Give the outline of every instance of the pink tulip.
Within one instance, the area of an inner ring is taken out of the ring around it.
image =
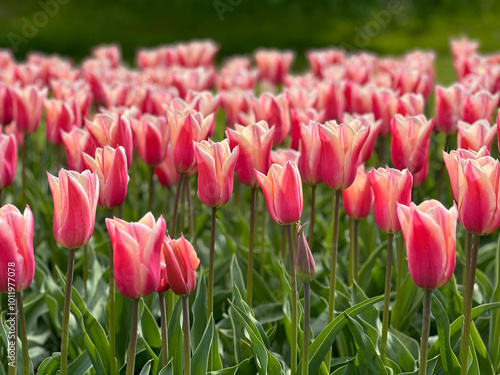
[[[87,167],[91,172],[95,172],[99,179],[99,185],[100,189],[98,201],[99,205],[107,209],[120,206],[124,201],[126,197],[129,178],[128,173],[127,162],[124,148],[120,146],[116,149],[106,146],[102,149],[97,147],[94,158],[87,154],[83,155]]]
[[[195,271],[200,262],[193,247],[190,242],[186,240],[181,233],[181,239],[173,240],[168,237],[163,243],[163,251],[165,255],[166,268],[166,272],[171,290],[178,295],[183,296],[191,294],[196,289],[196,278]]]
[[[450,42],[451,51],[454,58],[461,56],[471,55],[475,55],[477,50],[479,46],[479,42],[476,40],[472,40],[465,38],[467,37],[463,37],[459,39],[452,39]]]
[[[312,70],[316,77],[322,77],[323,69],[329,66],[336,64],[343,63],[345,56],[345,51],[341,49],[331,48],[320,50],[312,50],[307,53],[307,57]]]
[[[457,202],[458,200],[458,187],[459,182],[458,177],[459,159],[465,159],[463,160],[472,159],[477,160],[487,156],[489,158],[479,163],[484,164],[490,161],[488,148],[482,147],[479,151],[468,150],[464,149],[452,150],[449,154],[443,151],[443,159],[449,175],[451,190],[453,199]]]
[[[211,40],[195,40],[185,43],[177,43],[177,53],[180,65],[191,68],[210,66],[218,51],[219,47],[216,43]]]
[[[114,251],[113,258],[115,273],[115,282],[118,290],[123,296],[134,299],[146,296],[156,290],[160,280],[160,267],[162,247],[166,229],[166,224],[162,216],[155,222],[154,216],[149,211],[144,217],[137,222],[127,222],[121,219],[117,218],[112,219],[106,218],[106,224]]]
[[[483,120],[478,120],[472,124],[461,121],[458,122],[458,137],[457,148],[468,149],[478,151],[481,147],[486,146],[489,151],[494,138],[497,133],[497,126],[491,126],[488,120],[482,119]]]
[[[12,92],[10,86],[0,82],[0,125],[8,125],[13,121],[14,117],[14,105]]]
[[[160,294],[165,292],[170,289],[170,286],[168,280],[166,263],[164,250],[161,251],[160,266],[160,276],[158,284],[155,291]],[[163,245],[162,248],[163,250]]]
[[[407,168],[411,173],[415,173],[422,169],[429,152],[430,134],[432,130],[433,120],[427,121],[423,115],[417,116],[408,116],[404,117],[398,114],[392,119],[392,133],[391,154],[393,163],[396,168],[401,170]]]
[[[449,281],[455,268],[456,252],[456,238],[457,212],[456,205],[448,210],[439,202],[435,200],[428,200],[417,206],[412,202],[409,207],[398,203],[398,216],[407,248],[408,265],[409,273],[415,284],[421,288],[430,289],[440,288]]]
[[[318,111],[324,111],[324,120],[333,120],[340,121],[344,112],[345,104],[345,98],[344,94],[346,85],[345,81],[327,82],[326,81],[320,83],[317,87],[318,92],[316,104],[315,106]]]
[[[79,248],[86,244],[90,239],[94,229],[96,209],[99,192],[99,181],[96,173],[92,173],[87,170],[80,174],[74,171],[69,171],[61,169],[57,178],[47,172],[50,189],[52,193],[54,206],[53,227],[54,236],[57,242],[62,246],[69,249],[74,249]]]
[[[343,203],[346,215],[355,219],[361,219],[367,217],[371,210],[374,198],[370,180],[371,172],[365,173],[364,165],[360,165],[357,170],[357,175],[352,185],[342,191],[343,197]]]
[[[423,96],[424,95],[412,93],[404,93],[398,100],[398,106],[397,113],[398,113],[404,116],[415,116],[420,115],[424,113],[425,100]]]
[[[62,143],[61,131],[69,132],[73,125],[77,125],[75,121],[75,116],[72,109],[68,103],[57,99],[50,99],[45,102],[46,116],[46,137],[48,142],[58,145]]]
[[[380,229],[388,233],[396,233],[400,231],[401,227],[397,215],[397,203],[404,205],[409,205],[411,201],[411,191],[413,179],[411,173],[406,169],[402,171],[386,167],[385,169],[381,168],[372,170],[370,179],[374,196],[374,212],[375,220]]]
[[[154,172],[157,177],[160,184],[166,187],[169,187],[177,184],[179,178],[179,174],[175,168],[173,164],[172,159],[170,153],[167,153],[167,156],[164,161],[154,168]]]
[[[236,172],[239,180],[245,185],[254,187],[257,186],[258,182],[254,172],[254,169],[262,173],[268,173],[271,163],[271,151],[273,138],[274,128],[268,128],[266,121],[262,121],[248,126],[235,125],[235,129],[226,129],[226,133],[229,140],[230,147],[233,149],[239,145],[239,155],[236,167]]]
[[[12,135],[8,136],[0,133],[0,190],[5,188],[11,185],[14,181],[17,168],[17,147],[15,137]]]
[[[321,140],[319,130],[320,124],[316,122],[310,122],[309,125],[303,124],[301,126],[300,156],[297,164],[303,181],[311,185],[316,185],[322,182],[321,165]]]
[[[436,88],[435,111],[436,117],[436,126],[438,130],[447,134],[456,134],[458,121],[460,117],[461,109],[466,94],[466,90],[464,86],[460,84],[455,84],[447,88],[437,85]]]
[[[105,60],[110,63],[112,67],[116,67],[120,64],[121,60],[121,47],[117,44],[110,44],[108,45],[100,45],[92,50],[92,57],[101,60]]]
[[[481,90],[476,93],[467,95],[464,101],[461,113],[461,120],[466,121],[464,122],[472,123],[480,119],[485,119],[490,122],[492,119],[494,110],[498,104],[500,93],[492,94],[485,90]]]
[[[321,158],[322,181],[329,187],[336,190],[342,190],[348,187],[353,183],[356,176],[356,171],[359,164],[359,159],[362,148],[369,134],[370,129],[358,129],[359,124],[338,124],[334,121],[329,121],[319,127],[319,132],[322,145]]]
[[[391,133],[391,121],[394,116],[397,112],[398,106],[398,96],[392,89],[385,88],[374,89],[373,96],[373,112],[377,120],[382,120],[382,124],[381,135],[386,136]]]
[[[271,151],[271,163],[276,164],[278,164],[282,166],[288,161],[292,161],[296,164],[297,164],[300,156],[300,152],[297,151],[292,149],[277,149]]]
[[[500,175],[500,162],[490,157],[486,156],[476,160],[472,159],[459,159],[458,168],[458,195],[457,199],[458,213],[460,221],[466,230],[472,234],[481,235],[486,235],[491,233],[497,229],[500,224],[500,191],[499,187]]]
[[[346,110],[346,112],[354,112],[352,113],[363,114],[372,112],[373,103],[372,99],[373,93],[373,87],[371,84],[363,86],[358,84],[353,83],[351,87],[350,94],[350,98],[348,98],[350,111]]]
[[[75,126],[74,126],[69,133],[61,131],[61,135],[63,143],[66,149],[66,156],[68,168],[82,173],[86,168],[86,166],[83,154],[86,153],[91,155],[95,153],[96,147],[94,142],[88,132]]]
[[[0,292],[5,293],[19,292],[27,289],[30,285],[33,279],[35,271],[35,266],[33,250],[33,232],[34,228],[33,215],[28,205],[23,214],[13,205],[8,204],[0,208]]]
[[[376,139],[379,135],[382,128],[382,120],[375,120],[373,113],[368,113],[363,115],[355,114],[351,115],[346,112],[343,117],[343,123],[356,123],[355,121],[356,119],[359,123],[358,129],[369,128],[369,134],[361,149],[359,162],[362,163],[368,161],[370,158],[374,149]]]
[[[261,49],[256,51],[254,55],[258,70],[259,79],[265,80],[275,84],[281,83],[287,74],[294,59],[295,55],[292,51],[280,51],[272,49]]]
[[[14,88],[12,92],[14,101],[14,118],[15,118],[18,130],[25,135],[33,133],[36,131],[39,125],[42,113],[43,105],[48,93],[47,88],[39,89],[37,86],[29,85],[21,89],[19,88]]]
[[[160,117],[149,115],[143,115],[139,124],[135,131],[135,135],[138,145],[139,154],[142,160],[148,165],[155,166],[161,163],[167,156],[169,140],[167,124],[165,117]]]
[[[428,170],[428,166],[429,162],[428,158],[426,158],[424,164],[424,166],[417,172],[412,175],[413,177],[413,187],[418,187],[425,183],[426,178],[427,180]]]
[[[256,170],[255,171],[258,181],[263,191],[271,218],[277,223],[281,225],[292,224],[299,220],[303,209],[303,198],[302,183],[299,171],[294,162],[289,161],[283,166],[272,164],[267,176]]]
[[[239,153],[239,147],[237,146],[231,151],[227,139],[216,144],[211,141],[203,141],[199,143],[195,143],[195,153],[198,170],[198,196],[203,204],[212,207],[219,207],[226,204],[229,200],[232,194],[234,172]]]
[[[294,150],[298,150],[301,137],[301,124],[308,124],[312,121],[317,122],[322,122],[324,117],[323,111],[318,112],[315,108],[309,108],[304,110],[302,109],[291,109],[290,112],[291,128],[290,132],[291,140],[290,147]]]

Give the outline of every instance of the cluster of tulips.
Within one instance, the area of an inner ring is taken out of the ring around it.
[[[271,219],[283,228],[281,257],[288,243],[291,309],[290,356],[288,362],[291,375],[314,373],[319,370],[308,362],[310,287],[315,275],[314,251],[315,195],[317,185],[323,184],[333,190],[333,241],[331,250],[327,325],[334,320],[341,201],[350,223],[349,285],[355,284],[358,274],[358,222],[374,212],[375,222],[388,237],[382,332],[379,350],[382,361],[386,358],[394,235],[403,231],[409,272],[415,284],[425,290],[421,341],[419,374],[426,374],[432,290],[447,284],[455,270],[457,218],[467,231],[462,334],[460,354],[461,374],[467,374],[472,301],[480,237],[494,232],[500,224],[500,162],[488,154],[497,130],[491,123],[499,101],[500,57],[478,55],[476,42],[464,39],[451,42],[452,52],[459,82],[449,87],[435,86],[434,54],[417,50],[398,58],[381,58],[369,53],[349,54],[337,47],[308,52],[311,70],[301,75],[288,74],[295,55],[290,51],[260,50],[255,53],[256,70],[248,57],[230,58],[217,70],[212,63],[219,47],[211,41],[196,41],[137,51],[137,69],[129,68],[122,62],[118,45],[100,46],[78,67],[62,57],[29,54],[25,63],[16,63],[9,51],[0,52],[0,193],[15,181],[18,147],[22,155],[22,201],[26,204],[26,155],[30,136],[38,130],[45,107],[46,141],[66,150],[67,169],[61,169],[56,177],[46,172],[53,199],[53,234],[59,246],[69,249],[62,327],[60,374],[67,374],[69,322],[75,252],[86,245],[93,235],[97,204],[111,211],[106,223],[111,243],[109,255],[109,374],[119,373],[115,352],[114,286],[124,296],[134,300],[126,374],[133,374],[138,326],[140,299],[156,291],[161,301],[162,366],[169,365],[166,306],[172,309],[175,294],[182,298],[184,337],[184,374],[190,374],[189,296],[196,288],[196,271],[200,262],[191,243],[180,233],[179,204],[185,195],[189,201],[192,181],[197,181],[197,194],[202,204],[211,208],[211,240],[209,253],[207,305],[208,319],[213,315],[216,211],[229,202],[233,192],[233,175],[251,190],[246,304],[252,309],[255,233],[258,191],[262,190]],[[0,208],[0,293],[17,292],[17,309],[22,310],[21,292],[29,287],[35,272],[33,248],[33,216],[28,205],[23,214],[10,203]],[[447,133],[443,159],[449,175],[454,205],[448,209],[435,199],[412,203],[412,190],[427,180],[430,142],[432,131]],[[146,215],[134,223],[119,219],[129,183],[129,169],[138,159],[147,165],[150,171],[148,208],[134,207]],[[170,195],[175,185],[174,209],[157,219],[152,215],[155,177]],[[304,323],[300,367],[298,359],[298,278],[304,285]],[[392,167],[365,168],[378,142],[378,160],[385,160],[385,144],[389,136]],[[303,224],[303,182],[311,187],[308,239]],[[217,109],[225,112],[225,140],[213,142]],[[20,322],[24,373],[29,372],[25,323]],[[424,113],[429,95],[435,92],[435,116],[431,120]],[[403,250],[399,248],[396,289],[401,292]],[[15,263],[15,288],[11,289],[7,279],[7,264]],[[332,350],[324,358],[325,369],[330,373]],[[449,146],[458,132],[456,151]],[[187,213],[191,225],[194,220],[191,207]]]

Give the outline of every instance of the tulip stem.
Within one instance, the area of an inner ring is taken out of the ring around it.
[[[149,187],[148,206],[148,211],[152,211],[154,195],[154,167],[150,167],[149,170]]]
[[[427,359],[428,343],[430,324],[430,317],[432,298],[432,289],[424,289],[423,312],[422,330],[421,335],[420,358],[420,365],[418,375],[426,375],[427,365]]]
[[[179,173],[179,177],[177,185],[175,198],[173,212],[172,220],[171,231],[170,235],[175,238],[176,236],[176,229],[178,212],[179,202],[181,194],[181,190],[184,177],[184,173]]]
[[[385,362],[388,331],[389,317],[389,309],[391,286],[391,274],[392,268],[393,246],[393,240],[394,234],[389,232],[388,237],[387,260],[386,267],[386,271],[385,284],[384,297],[383,320],[382,330],[381,347],[380,352],[382,361]]]
[[[164,293],[159,293],[159,298],[161,318],[161,326],[162,348],[162,367],[166,366],[168,362],[168,332],[166,312],[165,303]]]
[[[463,284],[463,295],[465,299],[465,296],[466,288],[468,284],[468,279],[470,271],[471,254],[472,250],[472,243],[473,235],[469,232],[467,231],[466,237],[465,262]]]
[[[134,298],[133,301],[130,333],[129,338],[130,336],[128,351],[127,360],[126,375],[134,375],[135,363],[136,346],[137,338],[138,323],[139,315],[139,308],[140,298]]]
[[[27,333],[26,324],[21,292],[16,292],[16,300],[18,312],[19,320],[19,331],[20,337],[22,344],[23,371],[23,375],[29,375],[29,359],[28,348]]]
[[[212,207],[211,218],[211,237],[210,241],[209,262],[208,287],[208,295],[207,318],[209,319],[213,312],[213,298],[214,276],[214,255],[215,241],[216,219],[216,215],[217,207]]]
[[[191,364],[190,341],[190,331],[189,308],[189,303],[188,296],[182,296],[183,314],[183,322],[184,344],[184,375],[191,375]]]
[[[189,176],[187,176],[184,183],[186,196],[187,196],[188,220],[188,229],[190,236],[190,237],[191,242],[194,238],[195,233],[194,222],[194,208],[191,195],[191,182]]]
[[[340,205],[340,198],[342,194],[342,190],[335,190],[334,209],[333,237],[332,242],[332,249],[330,271],[329,305],[328,310],[328,324],[333,321],[334,311],[335,298],[336,280],[336,267],[337,259],[338,239],[339,227]],[[325,364],[328,372],[330,372],[331,359],[332,355],[332,348],[330,348],[325,359]]]
[[[310,203],[311,207],[310,220],[310,225],[309,229],[308,242],[309,243],[311,248],[313,248],[314,243],[313,242],[314,235],[315,215],[315,211],[316,191],[316,185],[312,185],[311,188],[311,199]]]
[[[250,228],[249,249],[248,258],[247,281],[247,303],[250,308],[252,307],[253,278],[253,264],[254,248],[255,226],[255,218],[257,203],[257,188],[252,186],[251,191],[251,200],[250,223]]]
[[[475,235],[470,262],[470,266],[467,283],[464,295],[463,310],[463,326],[461,338],[460,357],[461,371],[461,375],[467,375],[467,366],[469,347],[471,316],[474,283],[476,271],[480,236]]]
[[[309,375],[309,344],[310,322],[310,283],[304,283],[304,320],[303,339],[302,362],[302,375]]]
[[[88,254],[87,245],[86,243],[83,247],[83,261],[84,259],[83,266],[83,272],[84,290],[84,296],[87,297],[87,290],[88,270]]]
[[[298,330],[297,325],[297,293],[295,261],[295,253],[293,245],[292,231],[292,227],[295,224],[286,225],[288,237],[289,256],[290,266],[291,290],[291,366],[291,375],[296,375],[297,359],[297,334]]]
[[[357,280],[358,264],[358,240],[357,236],[358,228],[358,220],[354,218],[349,218],[350,230],[350,252],[349,261],[350,265],[349,270],[349,286],[353,285],[353,282]]]
[[[12,317],[11,315],[11,319],[14,319],[14,334],[13,338],[9,337],[8,342],[8,346],[10,346],[6,349],[10,349],[10,347],[12,344],[14,353],[13,352],[14,359],[13,361],[7,360],[10,361],[7,367],[8,367],[8,375],[16,375],[17,373],[17,349],[18,325],[18,321],[17,317]],[[14,301],[14,304],[17,305],[17,297]],[[16,310],[14,311],[17,311],[17,306],[13,306]],[[9,364],[13,364],[12,366]]]
[[[261,277],[264,277],[265,271],[265,242],[266,220],[267,215],[266,210],[266,202],[264,198],[262,201],[261,223],[261,248],[260,263],[259,272]]]
[[[174,305],[174,295],[172,291],[170,290],[169,290],[165,292],[167,296],[166,300],[167,308],[167,322],[169,322],[173,313]]]
[[[68,258],[68,263],[66,277],[66,282],[64,299],[63,314],[62,330],[61,345],[61,364],[60,375],[67,375],[68,348],[68,337],[70,306],[71,302],[72,288],[74,268],[74,261],[76,249],[69,249]]]
[[[403,276],[404,258],[405,254],[404,251],[405,247],[404,238],[402,234],[400,234],[398,248],[397,259],[396,292],[396,298],[401,297],[401,289],[403,281]]]
[[[27,155],[27,151],[26,151],[28,139],[28,135],[26,135],[24,140],[24,144],[22,147],[22,205],[26,205],[26,173]]]
[[[114,375],[116,370],[115,369],[115,292],[114,269],[114,257],[113,246],[110,246],[110,258],[109,281],[109,342],[110,374]]]
[[[284,260],[285,256],[287,239],[286,236],[286,230],[282,225],[281,230],[281,248],[280,246],[281,259]]]

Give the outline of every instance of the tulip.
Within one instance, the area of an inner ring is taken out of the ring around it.
[[[424,289],[424,311],[423,316],[419,374],[426,374],[428,341],[432,290],[446,284],[452,276],[455,267],[456,251],[456,236],[457,210],[455,206],[448,210],[439,202],[435,200],[428,200],[417,206],[412,202],[409,207],[398,203],[398,216],[407,248],[408,266],[410,275],[417,286]]]
[[[316,122],[311,122],[307,125],[302,123],[301,125],[300,156],[297,164],[301,174],[302,179],[304,182],[314,186],[322,182],[321,167],[321,141],[319,129],[321,125]]]
[[[481,90],[473,94],[468,94],[465,98],[461,112],[461,120],[462,120],[468,123],[472,123],[480,119],[486,119],[489,123],[492,119],[494,109],[497,107],[500,95],[499,93],[493,94],[485,90]]]
[[[158,165],[165,159],[167,155],[169,139],[166,119],[163,117],[158,117],[150,115],[143,115],[138,127],[135,130],[135,135],[138,142],[138,149],[140,157],[147,165],[154,166]]]
[[[464,97],[466,94],[466,90],[464,86],[460,84],[455,84],[447,88],[437,85],[436,88],[435,111],[436,115],[436,126],[438,130],[447,134],[456,134],[458,121],[460,117],[461,108],[463,104]]]
[[[257,66],[260,79],[266,80],[274,84],[282,83],[284,78],[288,73],[290,66],[294,59],[295,55],[292,51],[280,51],[272,49],[267,50],[263,49],[259,49],[254,55]]]
[[[47,88],[41,89],[32,85],[28,85],[22,89],[14,88],[12,92],[14,101],[14,118],[15,118],[18,130],[25,135],[33,133],[37,130],[40,121],[44,102],[47,96],[48,91]]]
[[[373,113],[370,113],[362,115],[345,113],[343,117],[343,122],[352,124],[356,122],[353,121],[358,119],[359,123],[358,129],[368,128],[370,129],[369,134],[361,149],[359,162],[361,163],[365,162],[369,160],[372,154],[377,138],[379,135],[382,128],[382,120],[375,120]]]
[[[230,146],[233,150],[237,146],[239,146],[239,155],[236,167],[236,171],[238,178],[244,185],[256,187],[258,183],[257,178],[254,172],[254,169],[262,173],[267,173],[271,164],[270,158],[273,138],[274,128],[268,128],[266,121],[262,121],[245,127],[239,125],[235,125],[235,129],[227,129],[226,132]]]
[[[170,289],[170,284],[169,286],[166,267],[165,253],[162,250],[160,261],[160,279],[155,291],[159,294],[160,310],[161,328],[162,348],[162,363],[164,364],[168,362],[168,339],[167,319],[165,299],[164,293]]]
[[[219,46],[211,40],[202,40],[198,41],[192,41],[185,43],[178,43],[177,45],[176,52],[178,56],[179,64],[186,67],[207,67],[211,65],[219,49]]]
[[[48,142],[57,145],[63,143],[62,140],[61,131],[69,132],[74,124],[75,126],[75,116],[72,109],[68,103],[57,99],[53,99],[45,101],[46,117],[46,137]]]
[[[83,155],[88,169],[96,173],[99,179],[99,185],[100,189],[98,202],[100,206],[107,208],[118,207],[123,203],[126,197],[129,178],[127,171],[127,162],[124,148],[120,145],[116,150],[106,145],[103,150],[102,148],[96,148],[95,159],[87,154]]]
[[[397,112],[398,104],[398,96],[393,90],[383,87],[373,90],[373,112],[377,120],[382,120],[382,124],[381,135],[386,136],[391,133],[391,120]]]
[[[0,83],[0,125],[8,125],[13,121],[14,117],[14,105],[12,92],[11,87],[3,83]]]
[[[292,149],[277,149],[271,151],[271,162],[277,164],[282,165],[282,166],[288,161],[292,161],[296,164],[297,164],[300,156],[300,152],[297,151]]]
[[[34,226],[32,213],[28,205],[23,214],[13,205],[8,204],[0,208],[0,292],[9,293],[9,302],[10,300],[10,295],[15,293],[15,302],[17,309],[15,313],[18,315],[18,319],[20,330],[20,336],[22,344],[23,374],[29,374],[29,360],[27,336],[26,324],[21,292],[29,287],[33,279],[35,271],[35,266],[33,250],[33,232]],[[17,337],[13,340],[9,335],[9,342],[14,341],[14,357],[17,357]],[[16,373],[16,360],[13,360],[14,366],[9,365],[9,373]]]
[[[319,127],[319,132],[322,145],[322,159],[321,163],[322,173],[322,178],[326,185],[331,188],[337,190],[342,190],[350,186],[354,181],[356,174],[360,153],[371,129],[359,129],[360,125],[356,123],[344,124],[338,124],[334,121],[329,121]]]
[[[88,132],[75,126],[74,126],[70,132],[61,131],[62,140],[66,149],[66,154],[67,164],[70,170],[74,170],[78,172],[83,172],[86,168],[84,153],[91,154],[95,152],[96,148],[93,140]]]
[[[404,117],[398,114],[393,119],[391,123],[392,133],[391,154],[393,163],[396,168],[401,170],[407,168],[411,173],[415,173],[421,170],[424,166],[425,160],[428,156],[430,137],[432,129],[433,120],[426,121],[424,115],[416,116],[408,116]]]
[[[360,165],[357,169],[357,175],[352,185],[342,191],[345,214],[354,219],[361,219],[367,217],[371,210],[373,202],[373,194],[370,180],[371,172],[365,173],[364,165]]]
[[[167,156],[164,161],[155,167],[154,172],[160,184],[166,187],[170,187],[174,185],[178,182],[179,178],[179,174],[175,168],[173,164],[172,159],[169,153],[167,153]]]
[[[497,128],[495,126],[491,126],[488,120],[482,119],[471,124],[461,121],[458,122],[458,137],[457,148],[474,150],[478,152],[481,147],[486,146],[489,151],[490,147],[497,132]]]
[[[16,141],[14,135],[8,136],[0,133],[0,194],[1,190],[9,186],[13,183],[15,177],[17,166],[17,148]]]
[[[324,120],[333,120],[340,121],[345,108],[345,96],[344,94],[346,86],[345,81],[327,82],[326,81],[320,83],[317,87],[318,92],[316,104],[315,106],[318,111],[324,111]]]

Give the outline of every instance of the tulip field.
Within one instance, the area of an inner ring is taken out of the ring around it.
[[[203,375],[500,374],[500,182],[499,139],[500,54],[481,54],[479,41],[462,38],[449,41],[456,82],[444,87],[435,71],[433,51],[417,50],[390,57],[332,47],[306,51],[307,70],[294,70],[295,52],[262,48],[247,56],[235,56],[216,63],[219,46],[211,40],[199,40],[139,49],[133,65],[123,62],[119,45],[100,45],[78,64],[64,57],[33,52],[17,62],[10,50],[0,50],[0,374],[77,375]]]

